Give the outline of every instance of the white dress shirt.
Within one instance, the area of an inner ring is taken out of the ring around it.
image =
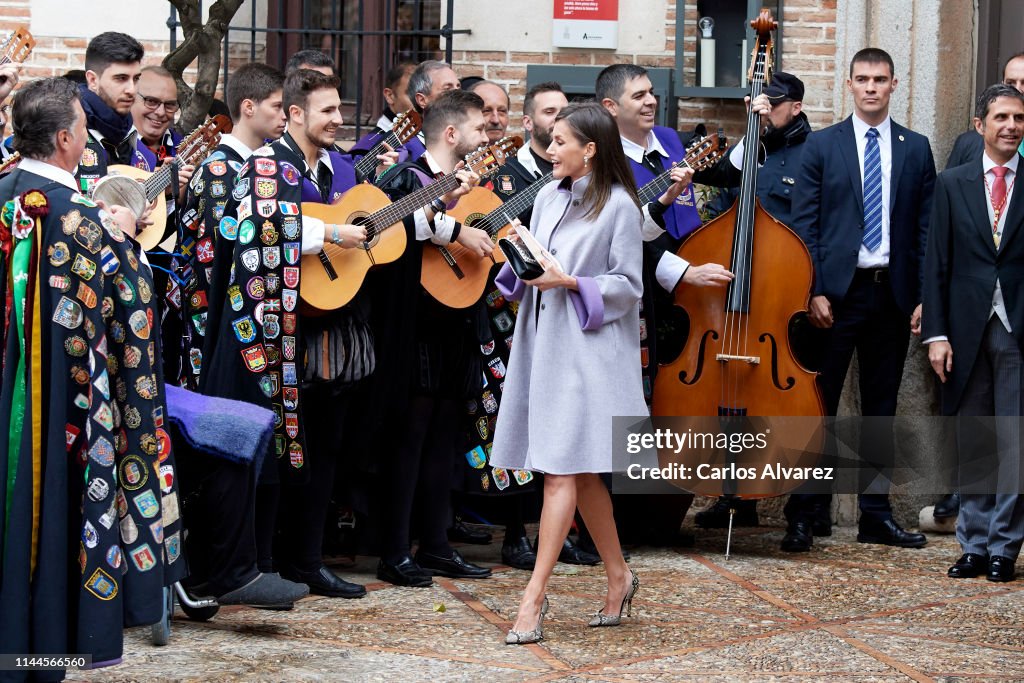
[[[1005,224],[1006,214],[1012,197],[1013,187],[1019,161],[1019,155],[1014,155],[1004,166],[1009,169],[1004,178],[1007,188],[1006,199],[996,227],[996,232],[1001,238]],[[990,227],[995,223],[995,211],[992,205],[990,191],[995,179],[992,169],[998,165],[984,153],[982,159],[984,176],[987,183],[985,194],[988,223]],[[997,278],[992,300],[989,318],[996,315],[1008,333],[1012,332],[1005,306],[1000,282]],[[943,335],[928,338],[922,342],[928,344],[938,341],[948,341],[948,336]]]
[[[456,225],[456,220],[446,213],[435,214],[432,228],[426,218],[425,208],[419,208],[413,214],[416,233],[416,239],[422,241],[429,240],[434,243],[443,246],[450,244]],[[427,150],[423,152],[422,158],[426,161],[431,174],[435,176],[443,171]]]
[[[985,154],[983,154],[983,168],[985,177],[987,181],[986,194],[986,204],[989,226],[996,225],[996,233],[1001,238],[1005,225],[1007,210],[1010,204],[1015,185],[1014,181],[1017,171],[1019,156],[1015,154],[1004,166],[1009,169],[1004,178],[1007,189],[1005,201],[1000,214],[998,224],[995,223],[995,210],[992,204],[990,190],[996,178],[991,170],[998,165]],[[1005,306],[1000,281],[997,279],[993,296],[989,319],[995,314],[1008,332],[1012,332]]]
[[[659,260],[655,270],[655,279],[666,291],[672,293],[691,264],[672,252],[666,251]],[[642,146],[624,137],[620,137],[626,157],[642,165],[644,155],[649,152],[658,152],[666,163],[672,163],[667,152],[652,131],[648,135],[646,146]],[[642,229],[642,237],[644,241],[653,241],[665,232],[650,215],[649,206],[643,205],[642,210],[644,221]]]
[[[882,243],[876,251],[870,251],[862,242],[859,251],[857,267],[862,268],[888,267],[890,251],[890,216],[891,204],[890,197],[892,170],[891,118],[887,116],[883,122],[876,126],[872,126],[861,120],[855,112],[852,119],[861,175],[863,197],[863,192],[865,153],[867,141],[867,133],[870,128],[875,128],[879,134],[877,141],[879,147],[881,166],[882,202]]]

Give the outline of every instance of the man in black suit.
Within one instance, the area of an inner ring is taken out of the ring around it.
[[[978,159],[984,150],[984,138],[973,126],[963,133],[956,139],[945,168],[949,169]],[[1024,51],[1011,56],[1003,68],[1003,84],[1016,88],[1019,92],[1024,92]]]
[[[945,168],[950,169],[980,158],[984,150],[984,140],[982,135],[978,133],[973,125],[958,137],[948,158]],[[1003,75],[1003,84],[1016,88],[1019,92],[1024,92],[1024,51],[1010,57],[1004,66]],[[956,517],[959,511],[960,503],[959,493],[951,493],[944,496],[935,503],[933,515],[937,519],[944,519]]]
[[[1024,95],[1011,86],[1000,84],[987,88],[978,100],[975,125],[985,144],[981,157],[942,173],[937,182],[925,268],[924,331],[930,363],[943,384],[943,412],[963,416],[996,416],[994,433],[998,449],[978,447],[966,430],[961,432],[961,510],[957,522],[957,537],[964,554],[947,572],[952,578],[972,578],[986,572],[989,581],[1006,582],[1014,579],[1014,563],[1024,540],[1024,496],[1020,495],[1020,441],[1017,417],[1023,414],[1021,333],[1024,329],[1024,297],[1019,295],[1019,284],[1024,276],[1024,198],[1014,194],[1014,182],[1021,168],[1018,148],[1024,135]],[[996,476],[981,482],[969,475],[991,473]],[[995,459],[985,457],[994,450]]]
[[[847,86],[853,95],[855,113],[843,121],[807,137],[795,188],[793,228],[805,241],[815,265],[815,281],[808,318],[814,326],[830,330],[819,379],[827,414],[835,416],[853,351],[859,356],[861,412],[867,416],[894,416],[911,329],[917,334],[920,325],[921,275],[935,171],[928,139],[890,120],[889,100],[897,85],[892,58],[880,48],[865,48],[852,58]],[[861,494],[858,541],[919,548],[927,543],[924,535],[906,532],[894,521],[887,493]],[[793,495],[785,509],[789,527],[781,545],[784,551],[807,551],[811,548],[813,518],[831,502],[828,495]],[[890,430],[864,428],[859,453],[883,458],[893,450]]]

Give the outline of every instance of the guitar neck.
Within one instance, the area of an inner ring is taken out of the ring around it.
[[[517,193],[501,206],[487,214],[475,227],[479,227],[487,232],[492,237],[503,227],[507,225],[527,208],[533,204],[541,189],[553,179],[553,173],[548,173],[532,183],[523,190]]]
[[[689,166],[687,159],[686,158],[662,172],[638,190],[638,196],[642,205],[645,205],[662,195],[672,183],[671,176],[671,171],[678,166]]]
[[[458,187],[460,183],[459,179],[453,174],[449,174],[437,181],[421,188],[411,193],[405,197],[379,210],[368,217],[368,221],[371,227],[370,231],[376,233],[400,221],[420,208],[424,207],[431,202]]]
[[[392,130],[366,154],[360,161],[355,164],[356,171],[360,177],[366,178],[370,177],[378,164],[377,156],[388,151],[387,146],[393,149],[397,149],[402,144]]]
[[[173,176],[172,169],[177,170],[180,168],[181,164],[178,158],[174,158],[170,163],[160,167],[148,178],[145,180],[144,184],[147,201],[152,201],[172,183]]]

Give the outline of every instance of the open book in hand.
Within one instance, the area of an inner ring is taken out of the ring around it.
[[[545,261],[562,271],[561,264],[546,250],[541,245],[525,226],[515,223],[513,229],[516,237],[505,237],[498,240],[498,245],[505,256],[509,265],[521,280],[531,280],[541,276],[546,270],[543,264]]]

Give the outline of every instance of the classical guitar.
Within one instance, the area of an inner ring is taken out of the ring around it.
[[[217,115],[198,127],[182,140],[177,149],[177,155],[168,163],[151,172],[125,165],[114,165],[108,168],[108,175],[100,179],[95,186],[92,195],[93,200],[101,200],[108,205],[121,205],[131,210],[137,217],[142,215],[149,203],[156,200],[157,204],[149,217],[154,223],[138,234],[137,239],[141,246],[148,252],[164,240],[167,214],[164,190],[171,185],[175,171],[185,165],[197,165],[219,144],[221,134],[231,131],[232,123],[225,115]]]
[[[12,63],[22,63],[28,58],[36,44],[36,41],[26,26],[18,26],[0,45],[0,66]],[[19,153],[15,152],[0,165],[0,175],[4,175],[16,167],[21,158]]]
[[[329,243],[317,254],[310,254],[302,256],[302,275],[300,285],[300,296],[307,305],[319,310],[334,310],[347,304],[359,290],[370,267],[398,260],[406,248],[406,234],[402,226],[403,219],[459,186],[460,182],[454,174],[449,174],[393,203],[380,189],[368,183],[358,185],[347,192],[334,204],[301,203],[302,215],[318,218],[329,224],[353,224],[366,226],[368,240],[356,248],[345,248]],[[522,138],[504,138],[493,145],[480,148],[466,157],[466,167],[483,177],[495,172],[522,144]]]
[[[392,130],[360,159],[355,165],[358,178],[364,178],[373,179],[376,168],[379,163],[377,156],[388,151],[388,147],[396,149],[415,136],[420,130],[422,123],[421,115],[413,109],[396,116],[393,122]]]
[[[421,284],[437,301],[451,308],[465,308],[474,304],[483,294],[490,272],[494,265],[505,262],[505,256],[497,246],[488,258],[479,258],[457,243],[443,247],[430,245],[424,247],[421,277]],[[504,203],[490,190],[478,186],[462,198],[450,214],[463,224],[485,230],[495,242],[509,232],[512,220],[532,205],[538,193],[553,178],[550,173],[538,179]],[[720,142],[717,133],[695,141],[689,145],[685,158],[675,165],[685,165],[697,171],[707,167],[720,159],[725,148]],[[660,195],[672,184],[670,167],[637,191],[644,205]]]

